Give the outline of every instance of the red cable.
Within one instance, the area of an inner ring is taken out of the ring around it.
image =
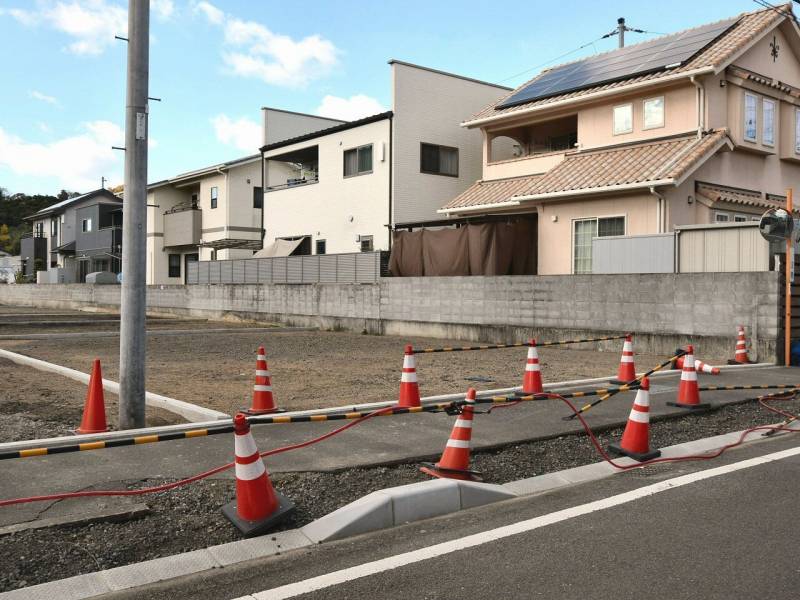
[[[0,507],[33,502],[68,499],[69,498],[107,496],[134,496],[165,491],[197,481],[231,468],[235,463],[231,462],[181,480],[156,486],[131,490],[92,490],[45,495],[4,500],[0,501]],[[316,438],[303,442],[266,451],[259,455],[263,457],[269,456],[304,447],[323,441],[364,421],[392,410],[395,406],[390,406],[375,411],[348,423],[334,430]]]

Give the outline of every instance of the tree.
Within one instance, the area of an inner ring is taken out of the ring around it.
[[[0,249],[8,251],[10,248],[11,237],[9,231],[9,227],[5,224],[0,224]]]

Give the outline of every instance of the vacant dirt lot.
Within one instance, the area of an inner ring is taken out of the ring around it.
[[[147,387],[149,391],[228,412],[235,411],[247,405],[251,396],[257,347],[265,345],[278,404],[288,410],[388,400],[397,396],[404,344],[409,343],[421,347],[463,344],[454,340],[370,336],[339,332],[320,332],[205,334],[199,329],[197,334],[149,338],[147,346]],[[526,348],[417,355],[417,365],[422,395],[430,395],[463,391],[469,386],[486,389],[520,385],[526,356]],[[101,358],[106,378],[118,380],[119,338],[57,340],[3,341],[3,348],[87,372],[94,358]],[[539,351],[545,382],[615,374],[619,359],[619,351],[608,351],[545,348]],[[643,369],[663,361],[663,356],[637,355],[637,365]],[[486,378],[490,381],[470,381],[470,377]]]
[[[85,385],[57,375],[49,374],[27,367],[18,365],[5,358],[0,358],[0,377],[2,381],[0,388],[0,442],[7,442],[66,435],[80,424],[87,389]],[[182,418],[162,410],[147,408],[147,425],[162,425],[183,422]],[[118,404],[116,395],[105,392],[107,422],[110,428],[115,429],[118,422]]]

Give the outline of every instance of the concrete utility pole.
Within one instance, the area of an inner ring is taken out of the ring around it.
[[[625,18],[618,18],[618,48],[624,48],[624,34],[626,30],[625,23]]]
[[[121,429],[145,427],[146,266],[146,238],[147,164],[149,56],[149,0],[129,0],[126,110],[125,125],[125,171],[124,182],[120,354],[120,369],[119,424]]]

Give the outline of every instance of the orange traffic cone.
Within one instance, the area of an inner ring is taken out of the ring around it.
[[[640,462],[646,461],[660,456],[660,450],[651,450],[649,443],[649,380],[646,376],[641,382],[623,435],[619,444],[609,444],[609,451],[617,455],[628,456]]]
[[[669,405],[681,408],[694,409],[709,408],[709,403],[700,403],[699,393],[697,379],[697,372],[693,366],[695,360],[693,355],[694,349],[692,345],[688,345],[684,357],[683,366],[678,391],[678,396],[677,401],[666,403]]]
[[[434,464],[424,463],[420,470],[425,473],[438,478],[446,478],[476,481],[481,481],[480,474],[469,469],[472,425],[476,394],[475,389],[469,388],[466,395],[466,402],[461,413],[457,418],[443,453],[439,462]]]
[[[695,359],[695,371],[698,373],[703,373],[717,375],[721,372],[719,368],[709,365],[698,359]],[[684,358],[685,357],[681,356],[676,359],[674,368],[683,369],[684,362]]]
[[[521,394],[524,395],[539,394],[543,394],[543,386],[542,382],[541,371],[536,343],[535,339],[530,339],[528,345],[527,359],[523,378],[523,382]]]
[[[89,382],[88,390],[81,422],[79,427],[75,431],[80,434],[100,433],[108,431],[104,403],[104,395],[100,360],[95,358]]]
[[[253,391],[252,404],[251,408],[243,410],[248,414],[255,415],[272,413],[277,412],[283,412],[283,410],[276,407],[274,400],[271,383],[271,376],[268,369],[264,346],[259,346],[257,355],[255,383],[253,387]]]
[[[635,367],[634,362],[633,353],[632,338],[631,334],[627,334],[623,345],[623,349],[617,376],[616,378],[611,380],[611,383],[618,384],[627,384],[636,379]]]
[[[421,403],[416,371],[414,354],[412,345],[407,345],[405,348],[399,395],[398,407],[420,407]]]
[[[728,364],[736,365],[737,364],[752,364],[752,362],[749,358],[747,350],[747,345],[744,326],[740,325],[737,328],[737,339],[735,349],[735,354],[734,359],[728,360]]]
[[[250,430],[250,426],[244,414],[240,413],[234,417],[235,452],[236,499],[222,507],[223,514],[247,537],[263,533],[280,520],[286,517],[294,509],[294,505],[290,500],[274,490]]]

